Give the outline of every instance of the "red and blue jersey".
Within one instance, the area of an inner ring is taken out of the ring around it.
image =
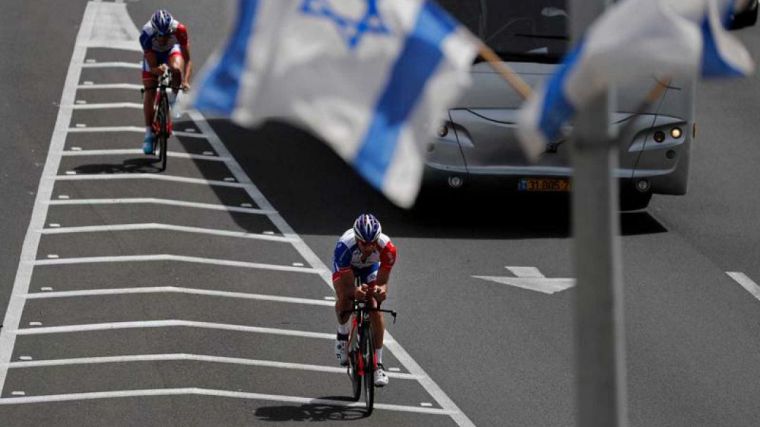
[[[368,256],[364,258],[357,244],[353,229],[349,229],[340,237],[336,245],[333,260],[333,280],[337,280],[344,272],[364,270],[370,267],[387,271],[391,270],[396,261],[396,248],[389,237],[384,234],[380,234],[377,241],[377,249]]]
[[[152,25],[150,21],[144,25],[139,40],[144,52],[152,51],[158,53],[165,53],[170,51],[177,46],[185,52],[189,42],[188,32],[185,25],[174,19],[171,24],[171,32],[166,43],[161,45],[158,40],[158,34]]]

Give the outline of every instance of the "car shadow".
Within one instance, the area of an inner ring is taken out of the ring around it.
[[[423,189],[413,209],[407,210],[395,206],[367,183],[326,145],[306,132],[283,123],[270,122],[254,130],[244,129],[225,120],[214,119],[209,121],[228,149],[254,183],[297,233],[317,235],[338,235],[362,212],[373,212],[394,237],[409,237],[479,239],[567,238],[571,236],[571,208],[569,195],[543,194],[514,194],[498,188]],[[665,227],[645,211],[620,213],[622,235],[634,235],[666,232]],[[195,142],[179,137],[180,143],[191,145]]]
[[[291,421],[314,422],[354,421],[366,417],[364,408],[350,407],[317,403],[311,403],[298,406],[294,405],[282,405],[261,407],[256,409],[255,414],[261,421],[280,422]],[[331,396],[319,398],[319,400],[326,400],[352,402],[354,401],[344,396],[337,397]]]

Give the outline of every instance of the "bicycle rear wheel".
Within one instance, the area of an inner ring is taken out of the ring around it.
[[[373,339],[373,335],[369,323],[365,323],[363,337],[364,344],[362,354],[364,365],[364,379],[365,399],[366,417],[372,414],[374,402],[374,372],[375,366],[374,362],[375,358],[375,349]]]

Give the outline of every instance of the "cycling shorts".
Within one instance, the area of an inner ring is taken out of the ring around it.
[[[360,278],[362,284],[370,284],[374,283],[377,279],[377,274],[381,263],[376,263],[367,267],[359,268],[352,268],[355,277]]]

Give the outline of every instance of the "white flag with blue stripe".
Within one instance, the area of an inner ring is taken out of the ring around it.
[[[546,145],[562,137],[562,127],[597,94],[613,85],[623,85],[635,79],[650,77],[662,78],[673,77],[695,78],[700,74],[703,78],[746,76],[753,72],[754,64],[744,46],[725,29],[734,7],[734,0],[625,0],[610,7],[588,30],[583,40],[571,51],[551,78],[522,108],[518,122],[518,135],[525,151],[534,160],[545,150]],[[641,93],[642,101],[646,94]]]
[[[433,131],[445,118],[448,107],[470,82],[469,70],[480,42],[430,0],[240,0],[237,21],[225,46],[210,60],[201,83],[191,102],[198,110],[232,118],[238,125],[253,126],[271,118],[283,119],[308,129],[324,140],[368,181],[399,206],[408,207],[414,203],[423,173],[426,146],[434,135]]]

